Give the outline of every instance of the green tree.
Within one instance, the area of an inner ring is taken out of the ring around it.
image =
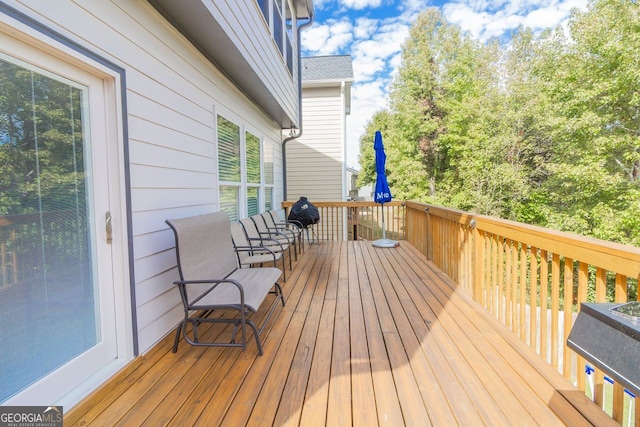
[[[635,0],[592,0],[585,12],[574,11],[569,22],[570,35],[561,27],[536,35],[524,27],[515,33],[508,47],[496,43],[480,44],[446,21],[436,9],[428,9],[418,16],[403,47],[401,65],[390,92],[389,110],[375,116],[361,141],[362,183],[375,181],[372,147],[373,133],[383,127],[389,182],[396,199],[413,199],[640,246],[640,114],[640,8]]]
[[[549,166],[550,173],[546,188],[548,223],[551,227],[594,236],[599,238],[640,245],[640,222],[637,218],[640,196],[640,10],[636,1],[626,0],[599,0],[590,2],[587,12],[575,12],[570,22],[571,40],[564,40],[558,33],[548,34],[546,40],[553,49],[545,53],[540,73],[546,80],[546,94],[551,100],[549,111],[553,125],[552,135],[554,154]]]
[[[389,128],[390,115],[388,110],[380,110],[374,114],[367,124],[364,133],[359,140],[359,161],[361,168],[358,178],[357,186],[362,186],[375,182],[376,178],[375,161],[375,156],[373,148],[375,132],[379,130],[384,137],[389,136],[388,128]]]

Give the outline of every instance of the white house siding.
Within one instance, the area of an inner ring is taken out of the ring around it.
[[[328,201],[343,200],[345,196],[343,187],[344,167],[344,112],[343,101],[340,85],[331,87],[303,88],[303,134],[299,139],[289,142],[286,147],[287,165],[287,195],[289,200],[296,200],[301,196],[306,196],[311,201]]]
[[[221,25],[232,39],[236,48],[250,63],[253,69],[272,91],[272,93],[291,118],[298,118],[298,86],[292,82],[297,81],[297,64],[294,60],[293,72],[289,73],[284,60],[270,35],[268,25],[260,12],[255,0],[219,0],[214,2],[210,0],[202,0],[202,2]],[[293,44],[294,53],[297,45]],[[269,52],[275,52],[271,55],[265,54]]]
[[[8,4],[126,70],[129,143],[135,288],[139,351],[143,353],[174,328],[183,315],[178,293],[171,283],[177,278],[173,236],[164,220],[218,210],[217,162],[215,140],[215,114],[220,111],[229,119],[260,130],[262,138],[276,142],[276,205],[282,200],[281,176],[280,127],[260,110],[175,30],[157,11],[144,1],[122,0],[76,2],[58,0],[54,1],[13,1]],[[256,32],[237,36],[248,41],[257,39]],[[242,25],[248,31],[256,31],[253,25]],[[273,82],[284,92],[284,83]],[[246,8],[252,2],[248,0],[240,2]],[[113,221],[125,221],[124,217]]]

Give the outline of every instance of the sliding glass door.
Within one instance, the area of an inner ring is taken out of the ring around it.
[[[57,68],[57,59],[34,53],[31,61],[0,52],[0,224],[0,403],[48,405],[100,370],[117,357],[111,249],[109,245],[110,210],[109,205],[109,177],[102,80],[67,65],[61,67],[61,74],[50,71]]]

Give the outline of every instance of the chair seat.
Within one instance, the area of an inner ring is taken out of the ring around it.
[[[259,269],[239,269],[233,272],[228,278],[240,282],[245,292],[245,307],[252,312],[256,312],[258,308],[282,273],[280,269],[272,267],[264,267]],[[200,309],[208,309],[223,308],[226,306],[235,306],[240,305],[240,294],[238,289],[235,285],[228,283],[224,283],[219,285],[195,304]],[[245,291],[251,287],[251,292]],[[209,283],[206,287],[211,287]]]

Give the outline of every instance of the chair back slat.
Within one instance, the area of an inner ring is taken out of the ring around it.
[[[254,222],[249,218],[246,218],[239,221],[241,225],[242,225],[247,237],[253,239],[260,239],[261,237],[258,231]]]
[[[197,279],[218,279],[226,277],[239,267],[231,236],[230,221],[228,215],[223,212],[216,212],[187,218],[167,220],[167,224],[171,227],[175,235],[179,273],[182,280]]]
[[[247,247],[251,246],[246,236],[242,225],[238,222],[232,222],[231,225],[231,234],[233,242],[236,247]],[[241,264],[245,264],[251,253],[243,251],[237,252],[237,256]]]

